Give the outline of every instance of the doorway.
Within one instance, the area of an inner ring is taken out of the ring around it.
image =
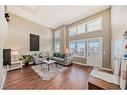
[[[89,66],[97,67],[101,68],[102,66],[102,37],[99,37],[95,38],[91,38],[87,39],[87,57],[86,64]]]

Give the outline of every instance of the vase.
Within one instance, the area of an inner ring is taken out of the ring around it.
[[[25,62],[25,66],[28,66],[29,64],[29,62]]]

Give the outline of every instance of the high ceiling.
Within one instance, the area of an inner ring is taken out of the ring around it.
[[[62,25],[66,25],[81,19],[94,14],[98,12],[102,11],[110,7],[111,6],[8,6],[7,8],[9,12],[10,12],[17,15],[32,21],[47,27],[54,29]]]

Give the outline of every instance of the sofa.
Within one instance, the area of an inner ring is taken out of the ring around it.
[[[62,65],[67,66],[71,64],[72,64],[73,60],[73,55],[70,53],[65,53],[67,54],[61,53],[53,53],[53,56],[49,59],[54,60],[58,63]]]

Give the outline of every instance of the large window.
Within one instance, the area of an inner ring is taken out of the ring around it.
[[[55,39],[58,38],[60,38],[60,30],[56,31],[55,32]]]
[[[69,28],[69,36],[72,36],[76,35],[76,27],[73,27]]]
[[[76,26],[72,27],[69,28],[69,36],[73,36],[79,34],[85,33],[85,23],[83,23]]]
[[[87,32],[91,32],[99,30],[102,30],[102,17],[101,17],[94,19],[87,22]]]
[[[86,32],[85,29],[85,23],[81,23],[83,24],[79,24],[77,27],[77,34],[85,33]]]
[[[60,52],[60,42],[55,42],[55,52]]]
[[[84,40],[78,40],[74,41],[70,41],[69,43],[69,47],[70,51],[74,54],[75,57],[81,57],[85,58],[86,52],[86,41]]]
[[[80,34],[88,32],[86,33],[91,32],[92,32],[100,30],[104,29],[103,28],[103,18],[102,17],[98,17],[98,18],[85,22],[77,25],[69,28],[69,36],[74,36]]]
[[[60,52],[60,38],[61,32],[62,31],[59,30],[55,31],[54,35],[55,41],[54,48],[55,52]]]

